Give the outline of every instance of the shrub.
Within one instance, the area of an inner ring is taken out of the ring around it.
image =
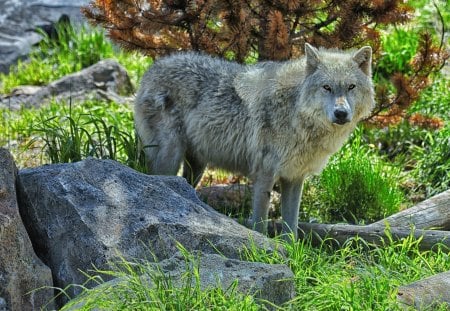
[[[346,49],[359,47],[365,44],[372,45],[374,52],[373,57],[375,65],[382,55],[383,62],[377,70],[384,78],[377,81],[375,90],[377,106],[370,121],[382,125],[395,123],[403,118],[403,113],[418,97],[420,93],[430,82],[429,77],[440,69],[449,55],[442,47],[443,40],[434,35],[435,28],[427,28],[425,22],[413,33],[399,30],[397,38],[407,42],[404,46],[393,40],[387,39],[381,44],[382,33],[411,20],[415,9],[419,12],[426,4],[415,0],[413,6],[408,2],[396,0],[392,1],[275,1],[151,1],[152,5],[143,6],[140,2],[93,0],[82,11],[92,24],[100,25],[106,29],[110,38],[127,49],[141,51],[153,57],[171,53],[182,50],[194,50],[234,59],[239,62],[246,62],[250,60],[285,60],[303,54],[305,41],[320,46]],[[396,52],[382,54],[385,45]],[[443,10],[445,6],[436,6],[430,14]],[[445,25],[446,18],[437,20],[439,25]]]
[[[320,176],[313,179],[305,186],[305,196],[303,204],[303,210],[308,217],[317,215],[324,222],[340,222],[345,221],[353,223],[367,223],[374,222],[398,211],[400,204],[404,201],[404,196],[398,185],[398,177],[401,170],[388,165],[365,146],[361,145],[361,131],[358,130],[351,141],[337,154],[331,160]]]

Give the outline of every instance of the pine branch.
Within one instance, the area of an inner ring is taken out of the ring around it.
[[[92,0],[88,6],[82,9],[83,13],[92,24],[101,26],[108,30],[109,37],[127,49],[138,50],[154,57],[180,50],[193,49],[221,56],[232,56],[241,63],[249,56],[258,55],[260,60],[279,60],[302,55],[305,42],[327,47],[350,48],[370,43],[374,51],[374,61],[381,53],[380,26],[401,24],[410,20],[413,8],[401,0],[336,0],[314,1],[286,0],[150,0],[143,1],[128,0]],[[444,38],[445,26],[442,13],[434,2],[441,25],[440,46],[434,45],[430,36],[423,35],[416,55],[411,62],[412,73],[401,72],[389,77],[395,88],[394,93],[380,83],[376,87],[376,95],[379,103],[369,121],[382,124],[405,118],[409,118],[419,124],[425,124],[424,120],[417,116],[407,116],[405,111],[414,102],[429,83],[429,77],[443,66],[448,58],[448,54],[444,48]]]

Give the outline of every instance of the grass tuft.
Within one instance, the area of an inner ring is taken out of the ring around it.
[[[102,280],[101,275],[105,276],[109,279],[114,278],[112,281],[106,282],[101,281],[99,286],[91,289],[85,288],[82,294],[65,305],[61,310],[167,310],[201,310],[218,310],[255,311],[261,309],[252,296],[240,294],[237,290],[237,281],[225,290],[219,284],[213,288],[201,289],[199,262],[199,257],[188,252],[180,245],[179,249],[185,261],[185,271],[179,280],[175,280],[153,263],[142,261],[128,261],[124,259],[112,265],[112,270],[96,270],[92,279]]]
[[[116,160],[139,171],[145,171],[144,155],[138,147],[131,109],[127,106],[112,102],[92,101],[86,101],[78,105],[74,105],[58,102],[53,102],[48,106],[35,110],[24,110],[20,118],[14,118],[18,112],[4,111],[3,117],[13,120],[8,127],[13,129],[9,135],[8,139],[23,140],[24,145],[18,148],[25,151],[37,146],[43,155],[40,164],[49,163],[62,163],[79,161],[90,156],[102,159],[111,159]],[[4,122],[0,122],[1,127]]]
[[[405,201],[404,195],[399,186],[400,169],[390,165],[384,161],[365,145],[361,143],[362,139],[360,129],[357,129],[352,138],[330,161],[320,176],[309,181],[305,186],[304,197],[302,203],[302,209],[305,214],[303,218],[317,217],[324,222],[345,222],[362,224],[369,223],[382,219],[398,211],[401,203]]]

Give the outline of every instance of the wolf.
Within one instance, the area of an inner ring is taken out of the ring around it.
[[[183,162],[183,176],[195,187],[207,165],[248,176],[253,183],[252,214],[251,223],[257,231],[266,233],[270,193],[275,183],[279,183],[281,190],[281,214],[283,221],[283,234],[297,239],[298,216],[303,184],[306,177],[321,172],[331,155],[341,147],[360,120],[368,116],[374,106],[374,94],[371,73],[372,51],[370,45],[351,51],[318,48],[306,43],[304,57],[283,62],[263,62],[252,65],[245,65],[193,52],[178,53],[158,59],[144,75],[135,99],[134,112],[135,127],[145,151],[147,167],[152,174],[170,175],[177,174]]]

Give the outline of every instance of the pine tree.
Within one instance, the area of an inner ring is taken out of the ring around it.
[[[401,0],[222,0],[96,0],[91,2],[90,6],[83,9],[84,14],[93,24],[103,26],[112,40],[129,50],[139,50],[150,56],[155,57],[182,50],[196,50],[242,62],[261,60],[285,60],[302,55],[305,42],[321,47],[349,49],[368,44],[373,47],[375,64],[382,54],[380,30],[389,25],[396,25],[408,22],[412,18],[413,9]],[[393,123],[406,118],[405,111],[430,83],[429,76],[441,68],[448,55],[442,47],[434,44],[430,34],[423,32],[416,54],[411,63],[412,72],[396,72],[376,84],[377,107],[370,121],[382,125]],[[429,121],[415,117],[412,121],[420,119],[423,124],[440,124],[435,120]]]

